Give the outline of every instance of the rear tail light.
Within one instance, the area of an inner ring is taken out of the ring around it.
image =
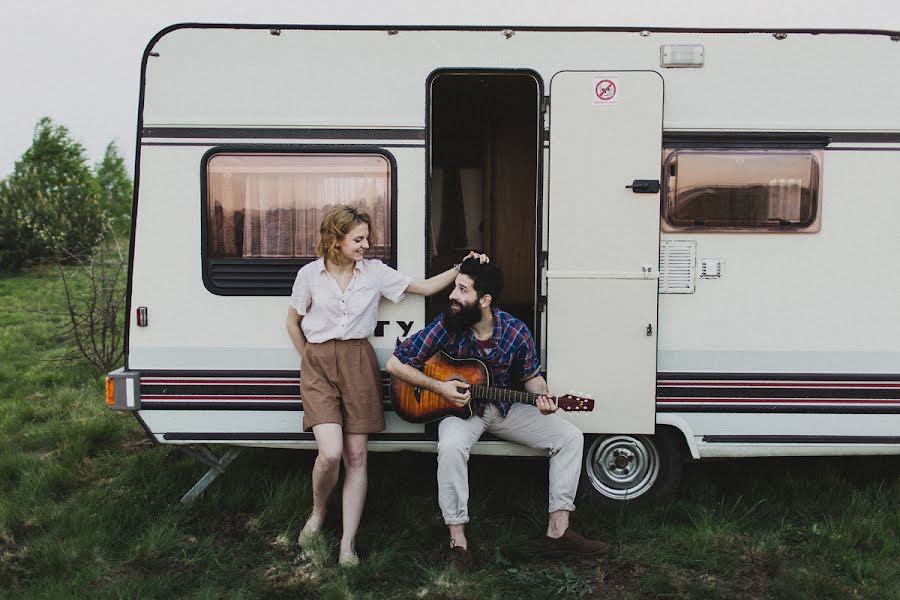
[[[114,406],[115,402],[115,381],[110,377],[106,377],[106,404],[110,407]]]
[[[109,373],[106,382],[106,403],[109,408],[113,410],[118,410],[133,411],[141,409],[140,400],[140,373],[136,371],[125,371],[123,368]]]

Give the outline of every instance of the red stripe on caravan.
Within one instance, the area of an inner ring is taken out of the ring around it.
[[[658,397],[656,402],[665,403],[710,404],[729,403],[772,404],[786,404],[790,405],[797,404],[813,405],[818,404],[877,404],[900,405],[900,401],[880,399],[822,398],[723,398],[697,397]]]
[[[279,380],[275,379],[264,380],[248,379],[205,379],[201,380],[197,379],[161,379],[147,378],[141,380],[141,383],[148,384],[229,384],[274,385],[282,385],[294,383],[299,384],[300,378],[287,378]]]
[[[162,401],[173,400],[230,400],[243,401],[266,400],[274,400],[297,401],[301,400],[300,395],[292,396],[262,396],[258,395],[246,396],[224,396],[202,395],[184,395],[172,396],[150,395],[142,395],[140,400],[157,400]]]
[[[704,382],[690,381],[660,380],[657,384],[658,387],[769,387],[778,388],[782,387],[787,388],[791,387],[796,388],[856,388],[895,389],[900,388],[900,384],[884,383],[841,383],[823,382],[819,383],[755,382]]]

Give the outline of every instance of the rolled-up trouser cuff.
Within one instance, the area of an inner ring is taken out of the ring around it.
[[[465,524],[469,522],[469,518],[467,516],[465,517],[449,518],[449,519],[445,517],[444,520],[446,525],[458,525]]]
[[[559,511],[563,511],[574,512],[575,508],[574,504],[570,503],[558,503],[554,504],[550,504],[548,513],[551,513]]]

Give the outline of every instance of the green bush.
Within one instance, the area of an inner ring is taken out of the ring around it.
[[[95,173],[100,192],[100,205],[113,221],[117,232],[125,234],[130,224],[132,203],[133,187],[132,181],[128,175],[124,159],[120,154],[116,142],[111,142],[107,147],[102,161],[95,166]]]
[[[82,146],[70,138],[68,130],[45,117],[40,120],[36,126],[32,144],[16,164],[9,178],[0,183],[0,270],[16,271],[31,262],[42,259],[69,262],[74,258],[88,255],[98,244],[107,218],[100,204],[100,187],[89,166]]]

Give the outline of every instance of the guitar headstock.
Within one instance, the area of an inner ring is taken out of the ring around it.
[[[569,412],[587,412],[594,410],[594,399],[588,395],[583,396],[570,393],[556,398],[557,404],[560,409]]]

